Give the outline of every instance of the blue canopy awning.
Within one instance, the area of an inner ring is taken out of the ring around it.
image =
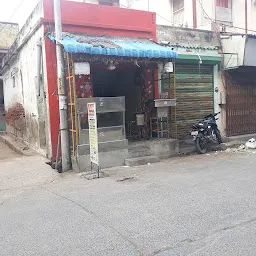
[[[169,47],[162,46],[152,41],[147,39],[131,38],[107,37],[106,36],[102,37],[85,36],[75,35],[69,33],[64,36],[60,43],[63,45],[65,51],[69,53],[83,53],[91,55],[98,55],[113,56],[122,57],[141,58],[160,59],[164,59],[177,58],[178,54]],[[48,36],[53,40],[55,38]]]

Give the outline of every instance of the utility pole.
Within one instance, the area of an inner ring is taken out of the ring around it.
[[[61,17],[60,0],[54,0],[54,14],[55,26],[56,48],[57,66],[57,70],[58,82],[57,80],[58,88],[59,106],[60,126],[61,146],[62,172],[69,171],[71,166],[70,163],[70,159],[69,136],[68,128],[67,105],[67,98],[65,82],[64,58],[63,53],[63,47],[60,43],[62,39],[62,28]]]

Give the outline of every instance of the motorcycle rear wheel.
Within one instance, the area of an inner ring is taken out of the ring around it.
[[[203,140],[201,137],[197,137],[195,141],[196,146],[197,150],[200,154],[205,154],[207,151],[207,143],[204,141]]]

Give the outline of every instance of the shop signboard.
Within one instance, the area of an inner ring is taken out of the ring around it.
[[[91,103],[87,103],[88,113],[89,134],[90,148],[90,158],[91,162],[99,166],[99,161],[98,146],[98,142],[97,123],[96,104],[95,102]]]

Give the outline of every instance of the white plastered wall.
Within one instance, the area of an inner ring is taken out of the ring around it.
[[[8,111],[10,112],[17,104],[23,108],[24,114],[14,125],[12,122],[7,123],[7,131],[17,136],[26,142],[33,148],[41,153],[46,155],[48,148],[41,149],[40,138],[41,135],[39,129],[39,114],[45,112],[45,119],[48,123],[48,118],[47,111],[42,112],[38,103],[37,74],[38,76],[37,63],[38,54],[37,54],[39,41],[44,40],[44,28],[42,24],[40,24],[40,19],[43,15],[41,2],[36,8],[30,16],[18,35],[14,45],[15,53],[12,58],[6,61],[3,73],[5,102],[5,109],[8,117]],[[42,47],[42,56],[45,57],[44,47]]]

